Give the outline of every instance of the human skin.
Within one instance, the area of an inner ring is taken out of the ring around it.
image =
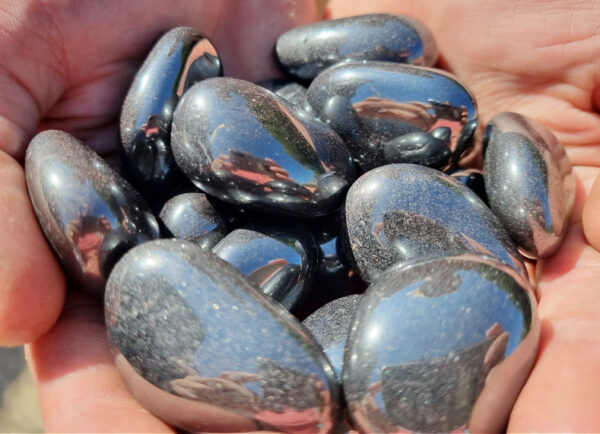
[[[28,342],[28,358],[39,389],[46,431],[105,432],[116,431],[160,432],[173,430],[140,407],[125,389],[108,350],[101,303],[72,288],[65,290],[65,279],[37,223],[26,192],[22,164],[27,143],[38,130],[50,128],[68,130],[107,157],[118,149],[118,119],[120,106],[137,67],[156,39],[165,31],[179,25],[192,25],[208,35],[220,52],[227,75],[258,81],[278,74],[270,58],[275,37],[286,29],[318,19],[312,0],[234,0],[154,1],[4,0],[0,7],[0,235],[0,345],[17,345]],[[496,112],[515,111],[531,117],[550,128],[566,146],[577,178],[577,196],[572,221],[563,245],[553,257],[538,263],[536,270],[542,334],[538,361],[513,410],[509,426],[510,431],[600,431],[600,332],[600,252],[600,217],[600,184],[591,188],[600,168],[600,35],[600,4],[594,0],[514,0],[505,3],[494,0],[384,0],[365,2],[330,1],[330,17],[373,12],[388,12],[412,15],[432,29],[441,53],[440,65],[456,74],[471,90],[478,102],[481,122],[485,124]]]

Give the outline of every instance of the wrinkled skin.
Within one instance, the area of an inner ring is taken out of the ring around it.
[[[275,37],[286,29],[318,19],[313,1],[289,0],[151,1],[140,2],[59,0],[7,0],[0,5],[0,245],[0,345],[17,345],[28,342],[28,357],[39,388],[46,431],[112,431],[165,432],[173,429],[143,410],[125,390],[108,351],[100,303],[65,286],[64,276],[44,239],[28,199],[21,163],[28,142],[38,129],[55,128],[70,131],[107,157],[117,149],[119,107],[135,71],[158,36],[171,27],[189,24],[208,34],[220,51],[227,75],[258,81],[277,75],[270,56]],[[509,4],[492,0],[469,1],[465,0],[385,0],[366,2],[331,1],[330,17],[372,12],[404,13],[418,18],[432,29],[442,54],[441,65],[458,75],[477,98],[483,124],[499,111],[518,111],[547,125],[567,147],[576,171],[577,195],[572,222],[563,245],[554,256],[537,264],[539,310],[542,322],[542,341],[538,361],[512,413],[509,431],[599,431],[600,377],[600,258],[600,220],[600,185],[592,186],[600,168],[600,40],[596,30],[600,27],[600,5],[597,1],[513,0]]]

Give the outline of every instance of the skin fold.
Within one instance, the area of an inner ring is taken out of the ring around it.
[[[134,73],[157,38],[169,28],[181,25],[194,26],[209,36],[220,52],[227,75],[254,81],[272,78],[278,75],[270,55],[276,37],[287,29],[319,19],[313,0],[218,0],[124,2],[117,0],[82,2],[78,0],[6,0],[0,6],[0,230],[0,345],[28,344],[28,359],[38,385],[46,431],[55,432],[164,432],[173,430],[140,407],[125,389],[108,352],[101,303],[65,286],[65,279],[37,223],[27,195],[22,166],[26,144],[37,131],[50,128],[67,130],[108,158],[117,150],[120,106]],[[434,33],[441,53],[440,65],[457,75],[477,98],[482,124],[500,111],[514,111],[530,116],[550,128],[567,148],[576,176],[577,196],[571,224],[563,244],[554,256],[537,264],[538,296],[542,329],[541,346],[537,363],[511,415],[509,431],[600,431],[600,332],[600,253],[593,247],[600,248],[600,184],[592,187],[600,166],[600,35],[600,3],[593,0],[514,0],[510,2],[454,0],[385,0],[365,2],[330,1],[326,15],[333,18],[372,12],[386,12],[410,15],[424,22]]]

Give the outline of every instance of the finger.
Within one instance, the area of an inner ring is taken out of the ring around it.
[[[171,428],[142,408],[127,391],[116,369],[109,349],[101,304],[83,294],[73,291],[69,296],[62,315],[56,325],[48,334],[29,346],[28,351],[28,359],[38,386],[45,431],[52,432],[172,432]]]
[[[10,346],[32,341],[47,332],[59,316],[64,298],[64,279],[63,274],[46,242],[29,201],[22,167],[8,155],[0,151],[0,238],[0,345]]]
[[[582,220],[584,233],[587,240],[591,246],[600,251],[600,176],[595,179],[584,207]]]

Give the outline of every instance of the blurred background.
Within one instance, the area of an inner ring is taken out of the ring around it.
[[[34,433],[43,432],[39,402],[33,379],[27,367],[24,356],[23,347],[9,348],[0,347],[0,432],[23,433]]]

